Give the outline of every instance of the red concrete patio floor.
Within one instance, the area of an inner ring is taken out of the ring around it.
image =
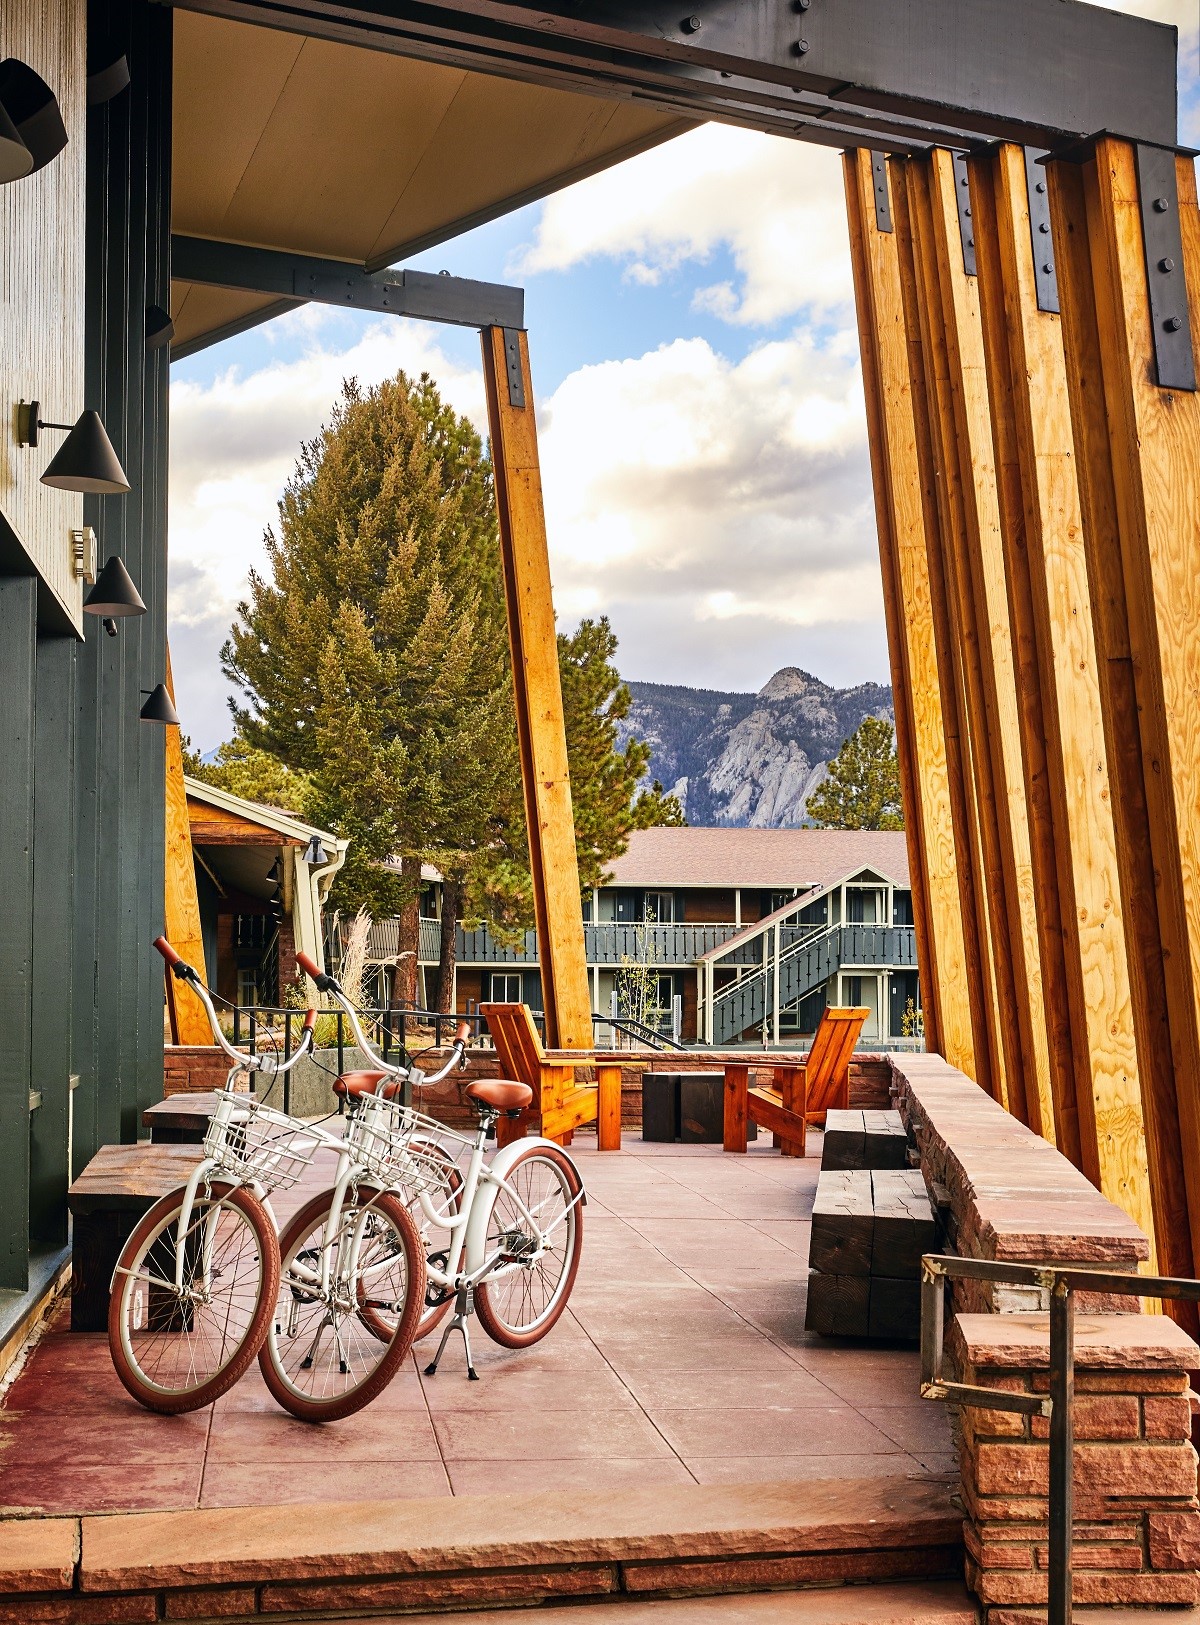
[[[292,1420],[272,1402],[255,1368],[232,1393],[207,1410],[174,1419],[149,1415],[129,1399],[114,1376],[104,1336],[70,1334],[63,1317],[33,1350],[0,1408],[0,1510],[47,1512],[155,1510],[681,1484],[940,1475],[955,1470],[945,1409],[919,1399],[916,1352],[832,1343],[803,1331],[809,1217],[819,1166],[821,1136],[813,1135],[807,1160],[786,1159],[763,1145],[738,1158],[714,1148],[646,1145],[631,1136],[623,1153],[599,1155],[580,1134],[575,1145],[589,1193],[582,1266],[568,1313],[542,1345],[523,1353],[502,1352],[476,1328],[474,1353],[483,1381],[467,1382],[460,1349],[452,1346],[436,1379],[420,1375],[426,1344],[373,1407],[341,1423],[316,1428]]]

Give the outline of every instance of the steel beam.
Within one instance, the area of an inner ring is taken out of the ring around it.
[[[518,329],[524,327],[524,294],[522,288],[411,270],[368,273],[361,265],[180,235],[172,237],[172,279],[273,296],[282,303],[316,302],[476,328],[491,326]]]
[[[850,126],[873,109],[922,124],[938,145],[960,145],[962,132],[1044,146],[1105,129],[1142,142],[1173,146],[1177,142],[1176,29],[1075,0],[833,0],[696,0],[693,12],[664,0],[555,0],[543,7],[478,0],[456,5],[389,0],[169,0],[187,9],[537,82],[585,88],[687,108],[694,116],[778,129],[780,117],[814,111],[795,98],[815,96],[833,123]],[[793,128],[798,139],[819,139],[819,119]]]

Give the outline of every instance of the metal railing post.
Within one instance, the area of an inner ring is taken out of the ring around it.
[[[1050,1294],[1050,1385],[1051,1403],[1049,1461],[1049,1574],[1048,1625],[1071,1625],[1073,1609],[1072,1590],[1074,1335],[1074,1298],[1069,1284],[1057,1277]]]
[[[284,1063],[291,1058],[291,1011],[284,1011]],[[291,1074],[288,1070],[284,1073],[283,1092],[283,1111],[290,1114],[291,1106]]]

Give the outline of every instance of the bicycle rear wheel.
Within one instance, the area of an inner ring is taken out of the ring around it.
[[[489,1217],[486,1245],[488,1255],[501,1248],[505,1256],[500,1271],[482,1280],[474,1292],[474,1307],[481,1325],[493,1340],[506,1348],[527,1348],[544,1337],[562,1315],[577,1276],[582,1246],[582,1183],[574,1163],[558,1147],[535,1146],[517,1158],[507,1173],[505,1186],[499,1188]],[[540,1256],[532,1257],[537,1244],[514,1193],[548,1239]]]
[[[360,1410],[384,1389],[410,1350],[423,1308],[426,1283],[424,1252],[416,1228],[404,1204],[393,1194],[365,1186],[347,1193],[332,1236],[326,1237],[335,1193],[328,1191],[310,1201],[287,1226],[280,1240],[282,1271],[278,1302],[259,1357],[264,1379],[277,1402],[300,1419],[314,1422],[336,1420]],[[363,1323],[364,1308],[377,1317],[383,1336]],[[321,1286],[322,1252],[328,1250],[328,1287]]]
[[[183,1189],[162,1198],[139,1221],[119,1257],[109,1308],[108,1334],[114,1367],[125,1388],[146,1408],[170,1415],[204,1407],[232,1387],[253,1361],[265,1337],[278,1292],[280,1256],[274,1227],[262,1203],[247,1188],[216,1182],[196,1195],[182,1242],[183,1260],[182,1285],[175,1286]]]

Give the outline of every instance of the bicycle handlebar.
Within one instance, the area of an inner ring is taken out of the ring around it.
[[[239,1051],[227,1040],[220,1026],[212,1001],[211,993],[195,969],[184,961],[165,936],[158,936],[153,944],[176,978],[188,981],[205,1008],[216,1043],[240,1067],[270,1075],[281,1075],[291,1069],[312,1047],[317,1010],[311,1006],[306,1010],[300,1045],[286,1062],[270,1054],[260,1056],[251,1051]]]

